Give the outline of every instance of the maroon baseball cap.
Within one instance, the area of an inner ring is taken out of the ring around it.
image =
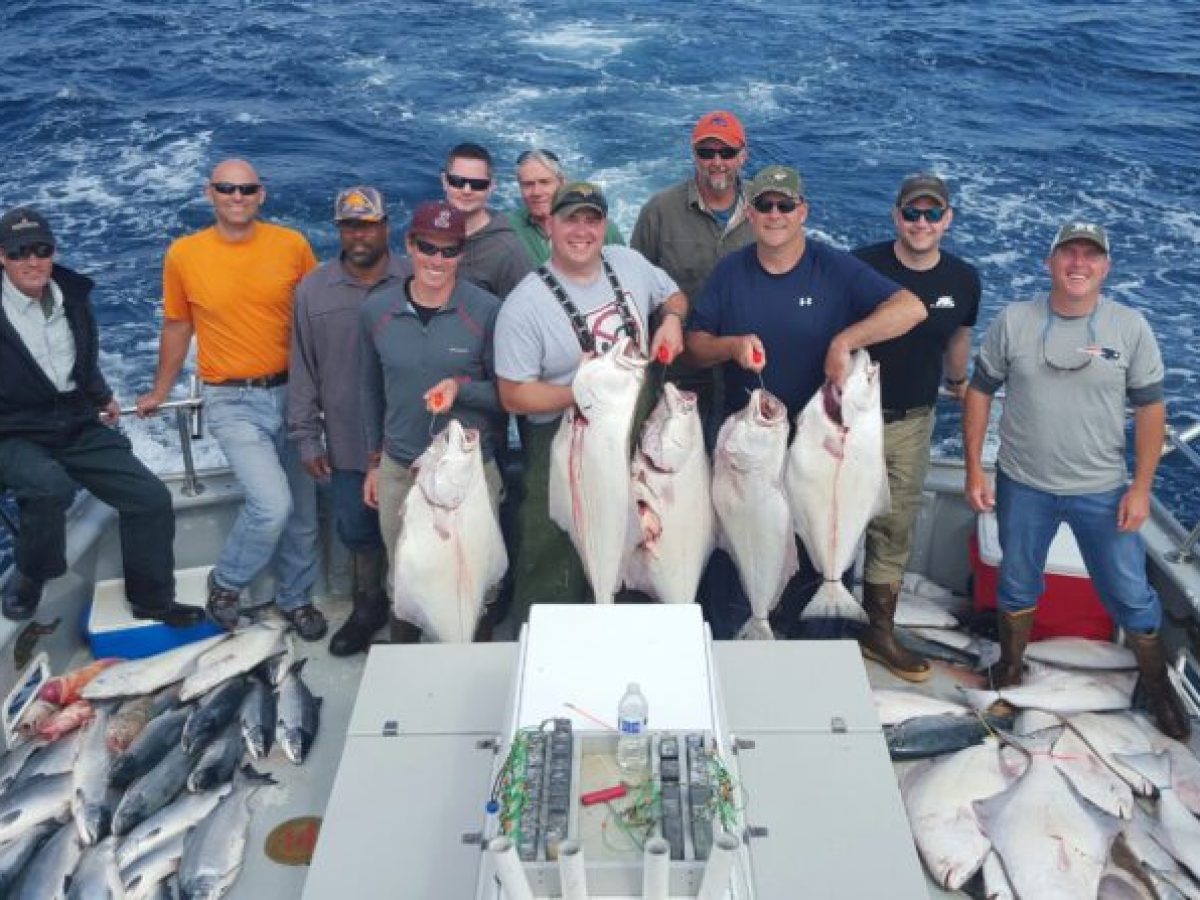
[[[466,238],[466,222],[465,215],[444,201],[428,201],[419,205],[415,211],[408,229],[410,235],[416,234],[445,237],[461,242]]]

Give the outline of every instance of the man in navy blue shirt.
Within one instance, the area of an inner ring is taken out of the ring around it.
[[[844,383],[853,351],[907,332],[928,315],[923,301],[850,254],[807,238],[804,228],[809,210],[798,171],[774,164],[757,173],[746,194],[755,243],[726,256],[714,270],[692,312],[685,346],[692,361],[701,366],[723,365],[726,416],[743,406],[761,378],[766,388],[782,400],[793,418],[826,381]],[[716,552],[704,588],[706,610],[716,638],[731,638],[749,615],[749,605],[727,554]],[[785,634],[794,636],[799,612],[822,582],[799,543],[800,570],[786,589],[778,611],[778,625]]]

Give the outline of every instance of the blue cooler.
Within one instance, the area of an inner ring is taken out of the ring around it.
[[[172,628],[154,620],[134,618],[125,599],[124,578],[97,582],[92,603],[88,609],[85,630],[94,658],[115,657],[129,659],[143,658],[221,633],[222,629],[208,619],[194,626],[183,628]],[[207,577],[211,567],[204,566],[176,571],[176,601],[204,609],[207,599]]]

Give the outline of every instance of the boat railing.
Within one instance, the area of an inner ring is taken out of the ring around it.
[[[1172,426],[1167,425],[1164,452],[1164,456],[1171,453],[1177,453],[1193,468],[1200,472],[1200,454],[1191,445],[1191,441],[1200,435],[1200,421],[1196,421],[1182,429],[1177,429]],[[1197,522],[1191,529],[1176,549],[1166,552],[1165,557],[1170,563],[1187,564],[1193,560],[1195,546],[1200,537],[1200,522]]]
[[[187,398],[165,402],[158,407],[158,412],[174,412],[176,425],[184,467],[184,478],[181,491],[185,496],[194,497],[204,492],[204,485],[198,478],[191,441],[200,439],[203,435],[204,422],[203,413],[203,399],[200,392],[200,379],[194,375],[189,378],[189,388]],[[131,406],[120,409],[121,416],[137,414],[137,406]]]

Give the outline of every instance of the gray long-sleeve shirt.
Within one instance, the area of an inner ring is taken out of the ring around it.
[[[454,378],[460,386],[449,416],[457,419],[466,427],[480,429],[484,458],[492,457],[492,442],[502,412],[494,377],[493,332],[501,301],[470,282],[460,279],[447,303],[424,326],[405,293],[373,296],[363,307],[360,320],[362,393],[365,441],[369,453],[383,451],[402,465],[409,465],[429,446],[433,434],[446,425],[447,415],[433,417],[427,410],[423,394],[445,378]]]
[[[364,470],[367,458],[361,411],[359,322],[364,303],[375,296],[404,300],[404,282],[412,270],[408,259],[393,254],[382,278],[372,286],[361,283],[347,272],[339,259],[327,261],[303,279],[295,291],[294,322],[289,369],[288,411],[288,436],[297,443],[303,460],[310,460],[327,453],[333,468],[347,470]]]

